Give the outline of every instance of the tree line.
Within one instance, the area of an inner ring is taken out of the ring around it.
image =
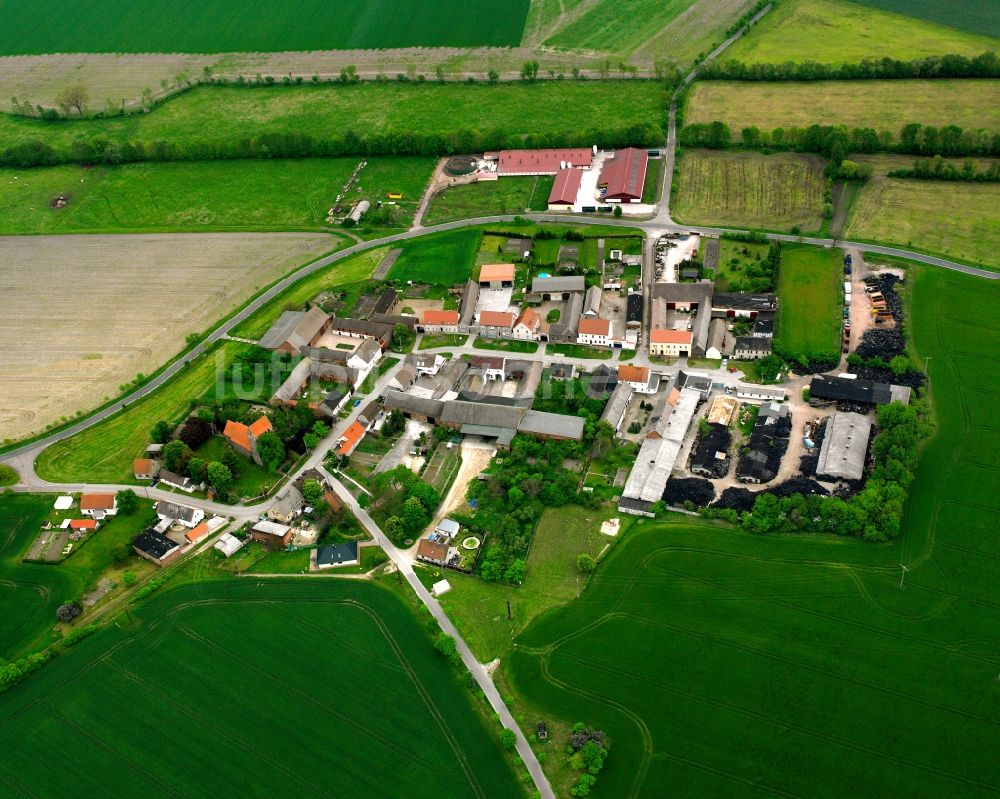
[[[863,153],[899,153],[930,156],[939,154],[945,156],[1000,155],[1000,133],[992,133],[984,129],[964,129],[955,125],[937,127],[915,123],[906,124],[895,137],[890,131],[867,127],[827,126],[816,124],[805,127],[777,127],[770,131],[751,126],[740,129],[738,138],[734,137],[732,129],[723,121],[685,125],[678,133],[680,146],[715,149],[733,148],[818,153],[829,157],[850,152]]]
[[[903,61],[887,57],[876,59],[864,59],[860,62],[851,64],[827,64],[808,61],[777,63],[746,63],[734,60],[709,62],[703,66],[698,78],[712,80],[766,81],[794,81],[900,79],[991,78],[1000,77],[1000,59],[994,51],[988,51],[974,57],[953,54]]]
[[[121,141],[102,135],[78,139],[66,146],[56,148],[39,137],[0,149],[0,165],[19,167],[45,166],[68,163],[91,164],[115,164],[151,162],[358,156],[365,157],[398,155],[433,156],[516,148],[561,148],[598,146],[604,148],[615,148],[661,140],[664,129],[653,123],[638,124],[596,128],[563,133],[525,134],[499,130],[484,131],[461,129],[446,133],[417,133],[409,131],[367,132],[363,134],[347,130],[320,137],[294,131],[279,132],[229,138],[142,141],[134,140]]]
[[[966,159],[960,167],[945,161],[939,154],[929,159],[916,159],[912,168],[900,168],[892,170],[887,173],[889,177],[931,180],[960,181],[973,182],[1000,182],[1000,162],[992,162],[987,169],[981,171],[978,164],[970,159]]]

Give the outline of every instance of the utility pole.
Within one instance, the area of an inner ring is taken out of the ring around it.
[[[904,564],[900,564],[902,571],[899,585],[899,589],[902,590],[904,589],[904,583],[905,575],[909,570]]]

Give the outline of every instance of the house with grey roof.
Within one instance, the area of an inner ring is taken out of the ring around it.
[[[543,300],[567,300],[569,294],[575,292],[584,292],[586,288],[585,278],[581,276],[551,276],[547,277],[535,277],[532,282],[531,293],[540,295]]]

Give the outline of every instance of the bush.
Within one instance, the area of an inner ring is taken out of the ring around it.
[[[506,751],[512,751],[516,746],[516,735],[514,731],[505,727],[500,731],[500,741],[502,748]]]
[[[63,642],[66,647],[71,647],[93,634],[99,629],[97,623],[92,623],[83,627],[73,630],[64,637]]]

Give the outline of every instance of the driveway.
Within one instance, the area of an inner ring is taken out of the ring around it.
[[[412,420],[407,420],[404,432],[393,446],[383,457],[374,471],[380,473],[394,469],[398,466],[403,465],[414,471],[418,470],[423,461],[422,456],[410,456],[410,451],[416,449],[416,441],[422,432],[429,436],[434,428],[429,424]]]

